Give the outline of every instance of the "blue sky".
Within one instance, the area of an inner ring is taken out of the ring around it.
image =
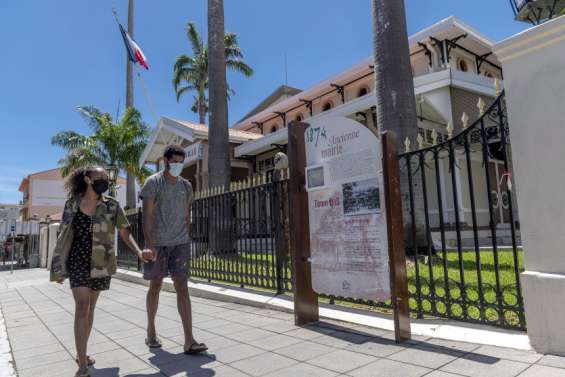
[[[1,0],[0,5],[0,42],[2,54],[0,64],[0,203],[17,202],[22,196],[16,191],[20,181],[26,174],[55,167],[63,152],[49,144],[51,136],[62,129],[89,132],[75,108],[80,105],[94,105],[112,114],[125,103],[125,50],[111,11],[114,6],[125,24],[127,0]],[[306,88],[357,63],[371,54],[371,17],[370,0],[225,0],[226,30],[237,33],[248,62],[256,71],[251,80],[228,74],[228,80],[237,93],[230,103],[230,126],[284,81],[284,54],[288,55],[288,85]],[[190,52],[183,27],[188,20],[195,21],[205,33],[205,0],[172,0],[160,1],[136,0],[135,38],[146,54],[151,70],[142,73],[147,90],[143,90],[139,80],[135,81],[135,104],[142,112],[145,120],[154,127],[156,120],[151,108],[159,115],[195,120],[197,116],[189,111],[191,95],[177,104],[171,84],[172,65],[179,54]],[[507,0],[406,0],[409,34],[414,33],[450,15],[455,15],[495,41],[501,40],[527,27],[515,21]]]

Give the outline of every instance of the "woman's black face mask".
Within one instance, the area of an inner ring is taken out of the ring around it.
[[[109,187],[109,181],[105,179],[100,179],[92,181],[92,187],[95,192],[99,195],[107,191]]]

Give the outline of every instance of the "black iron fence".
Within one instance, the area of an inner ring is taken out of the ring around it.
[[[249,286],[275,290],[279,293],[291,290],[291,274],[288,248],[287,199],[287,176],[283,173],[280,179],[273,179],[271,175],[258,176],[242,182],[234,183],[229,191],[217,189],[197,193],[191,212],[190,234],[192,239],[190,252],[189,273],[191,277],[236,284],[241,287]],[[120,266],[140,270],[141,266],[136,257],[120,242],[118,249],[118,262]],[[141,214],[128,215],[136,241],[143,245],[141,219]]]
[[[513,195],[511,153],[505,98],[502,94],[485,112],[482,103],[479,120],[444,142],[401,155],[400,160],[404,199],[406,234],[409,255],[408,264],[412,311],[419,317],[427,315],[480,323],[509,328],[525,329],[523,302],[519,277],[522,267],[522,253],[519,242],[516,201]]]
[[[418,138],[419,150],[399,155],[401,170],[411,313],[417,317],[439,317],[516,329],[526,329],[519,277],[522,267],[522,252],[519,246],[519,226],[512,184],[512,167],[505,102],[503,94],[485,111],[481,106],[480,117],[469,127],[463,126],[460,132],[452,136],[453,130],[448,128],[446,135],[431,133],[428,147],[422,137]],[[288,249],[288,203],[286,174],[279,178],[268,176],[257,177],[233,185],[229,191],[212,190],[198,193],[192,209],[190,275],[195,278],[274,290],[280,293],[292,291],[291,264]],[[390,308],[390,302],[369,302],[353,298],[329,297],[329,303],[349,302],[364,307]],[[139,269],[141,265],[132,254],[120,246],[117,259],[122,266]],[[142,243],[141,216],[129,215],[135,238]]]

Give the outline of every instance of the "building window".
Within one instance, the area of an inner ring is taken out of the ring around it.
[[[272,126],[270,132],[273,133],[277,131],[277,126]]]
[[[362,97],[368,94],[369,92],[368,88],[366,87],[362,87],[358,92],[357,97]]]
[[[463,72],[467,72],[469,71],[469,67],[467,62],[463,59],[459,58],[457,64],[457,69]]]
[[[323,113],[324,112],[329,110],[333,108],[333,105],[331,101],[326,102],[323,106],[322,109]]]
[[[261,172],[266,172],[270,171],[274,169],[274,157],[259,161],[258,164],[258,172],[263,173]]]

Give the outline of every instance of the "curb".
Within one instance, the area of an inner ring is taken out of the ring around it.
[[[2,311],[0,307],[0,377],[16,377],[17,375],[14,366],[14,362],[10,344],[8,338],[7,330],[4,319]]]
[[[411,319],[411,329],[413,335],[463,342],[509,348],[521,350],[532,350],[528,337],[526,333],[446,320],[438,320],[434,319],[424,320]],[[294,304],[292,298],[273,294],[248,290],[219,284],[195,282],[189,280],[188,284],[191,296],[218,301],[240,304],[255,307],[293,313]],[[387,315],[350,308],[324,304],[320,304],[319,311],[319,318],[324,319],[335,320],[390,331],[394,331],[394,321]],[[144,280],[141,272],[118,269],[115,278],[137,284],[148,286],[148,281]],[[171,278],[166,278],[163,283],[163,290],[174,293],[175,291]]]

